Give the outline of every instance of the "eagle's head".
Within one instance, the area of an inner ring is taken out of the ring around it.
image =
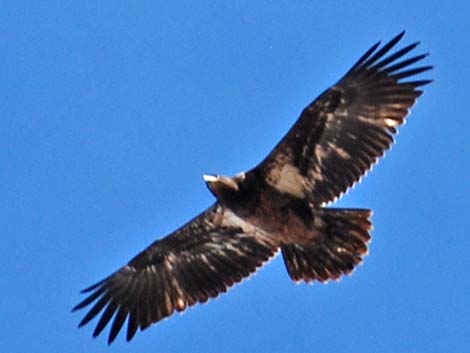
[[[241,187],[242,183],[245,179],[245,173],[240,173],[233,177],[230,177],[218,175],[210,175],[204,174],[203,178],[206,184],[209,189],[219,201],[223,202],[223,201],[234,197],[241,191]]]

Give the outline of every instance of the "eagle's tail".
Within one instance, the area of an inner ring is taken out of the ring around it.
[[[350,274],[368,252],[368,243],[371,238],[369,233],[372,228],[371,217],[373,211],[364,209],[341,209],[323,208],[316,211],[314,216],[319,218],[315,222],[320,235],[308,244],[290,244],[282,246],[282,254],[289,276],[296,282],[304,281],[309,282],[316,280],[324,282],[330,279],[338,279],[344,274]]]

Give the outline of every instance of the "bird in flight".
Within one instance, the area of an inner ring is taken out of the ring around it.
[[[74,307],[73,311],[92,305],[78,326],[81,327],[100,314],[92,336],[98,336],[111,321],[108,342],[113,342],[127,319],[127,341],[131,340],[138,329],[142,330],[159,321],[196,304],[214,298],[253,273],[280,250],[289,276],[295,282],[324,282],[351,273],[367,253],[372,225],[370,218],[373,211],[366,209],[344,209],[326,207],[360,180],[392,144],[398,127],[403,124],[410,108],[423,92],[418,88],[432,82],[424,79],[410,79],[433,66],[415,66],[428,55],[406,56],[420,43],[414,43],[397,50],[391,51],[403,37],[403,32],[382,46],[380,41],[365,52],[345,75],[303,110],[298,120],[265,159],[254,168],[231,177],[216,175],[204,175],[205,183],[217,200],[212,206],[171,234],[154,242],[120,269],[103,280],[83,290],[87,297]]]

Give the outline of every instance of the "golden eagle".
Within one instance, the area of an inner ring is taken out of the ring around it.
[[[405,58],[419,43],[414,43],[388,54],[403,36],[402,32],[380,48],[380,42],[372,46],[337,83],[323,93],[312,103],[304,109],[299,119],[271,153],[255,168],[232,177],[213,175],[204,175],[207,186],[216,198],[214,205],[170,235],[156,241],[116,272],[98,283],[82,291],[89,296],[72,309],[77,310],[94,303],[79,325],[81,327],[101,313],[93,335],[98,336],[112,319],[108,342],[113,342],[127,318],[127,340],[132,340],[138,328],[143,331],[152,324],[194,305],[215,297],[251,274],[281,250],[288,274],[296,282],[328,281],[351,273],[367,253],[372,225],[370,220],[371,210],[330,208],[326,207],[353,186],[378,160],[391,145],[398,126],[402,125],[411,107],[423,92],[416,88],[429,84],[431,80],[404,80],[431,69],[431,65],[415,67],[427,54]]]

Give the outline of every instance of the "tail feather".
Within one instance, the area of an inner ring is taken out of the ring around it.
[[[311,282],[316,280],[324,282],[330,279],[337,279],[346,274],[350,274],[368,252],[368,243],[371,238],[369,233],[372,228],[371,217],[373,211],[364,209],[342,209],[322,208],[314,215],[322,220],[315,224],[320,224],[320,235],[308,244],[289,244],[282,246],[282,254],[289,276],[296,282],[304,281]]]

